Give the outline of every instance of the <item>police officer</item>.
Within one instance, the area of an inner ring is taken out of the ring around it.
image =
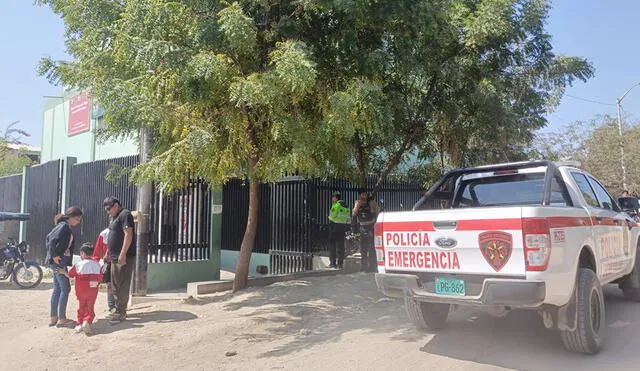
[[[360,188],[358,191],[359,197],[353,209],[352,214],[357,220],[359,226],[361,239],[361,270],[365,272],[376,272],[377,266],[376,255],[374,245],[374,226],[380,210],[378,203],[372,198],[366,189]]]
[[[342,199],[339,191],[332,192],[332,204],[329,215],[330,226],[329,227],[330,268],[343,268],[344,257],[345,253],[345,247],[344,243],[345,235],[349,228],[351,217],[350,211]]]

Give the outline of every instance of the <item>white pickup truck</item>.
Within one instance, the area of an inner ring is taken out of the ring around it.
[[[606,326],[602,285],[617,283],[627,299],[640,302],[640,277],[637,257],[639,228],[595,178],[572,164],[543,161],[532,161],[454,170],[444,175],[409,212],[385,212],[380,214],[375,225],[375,241],[378,269],[375,279],[379,290],[387,296],[404,298],[407,313],[412,322],[421,329],[437,329],[444,326],[452,305],[468,305],[483,308],[493,315],[502,316],[512,309],[531,309],[539,311],[545,327],[559,330],[566,348],[572,351],[589,354],[597,353],[601,347]]]

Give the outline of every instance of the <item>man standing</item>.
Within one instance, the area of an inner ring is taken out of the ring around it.
[[[352,215],[356,217],[360,228],[361,242],[361,270],[365,272],[376,272],[377,268],[377,262],[374,244],[374,227],[380,208],[377,202],[371,197],[366,189],[362,188],[358,191],[359,197],[353,209]]]
[[[134,218],[129,210],[122,208],[120,201],[114,197],[110,197],[104,200],[103,205],[105,210],[110,216],[108,239],[108,253],[111,260],[111,283],[113,292],[117,306],[115,312],[110,315],[111,323],[114,324],[122,322],[126,319],[126,311],[129,300],[131,282],[136,253],[134,223]]]
[[[343,268],[343,264],[345,256],[345,247],[344,242],[346,233],[349,229],[351,218],[350,211],[341,198],[340,192],[336,191],[332,193],[332,204],[329,215],[330,227],[329,225],[330,259],[330,268]]]

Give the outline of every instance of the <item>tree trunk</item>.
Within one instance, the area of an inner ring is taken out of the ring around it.
[[[237,263],[233,285],[233,292],[247,288],[250,261],[251,257],[254,248],[257,231],[257,227],[259,218],[260,194],[260,181],[253,176],[249,181],[249,199],[248,218],[245,233],[243,238]],[[253,174],[258,158],[252,157],[248,159],[249,170],[249,174]]]
[[[411,130],[406,135],[403,142],[400,147],[391,157],[387,163],[387,165],[383,171],[381,172],[371,193],[374,197],[377,192],[388,175],[400,162],[403,156],[413,145],[417,136],[418,130]]]
[[[356,161],[358,169],[359,181],[359,185],[362,187],[366,187],[367,183],[366,162],[366,157],[365,150],[362,144],[360,137],[357,132],[355,136],[356,154]]]

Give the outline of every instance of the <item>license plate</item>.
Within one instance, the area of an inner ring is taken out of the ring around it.
[[[460,279],[444,278],[435,278],[435,291],[437,294],[462,296],[466,295],[465,285],[464,281]]]

